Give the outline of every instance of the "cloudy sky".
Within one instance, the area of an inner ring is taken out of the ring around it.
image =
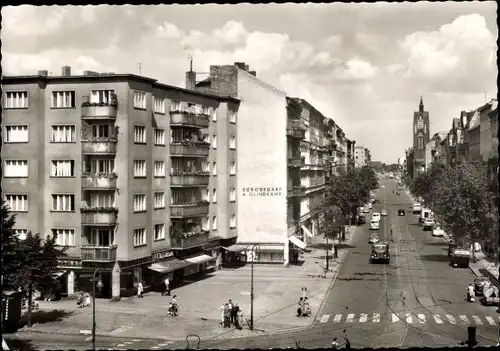
[[[385,3],[371,4],[196,5],[128,6],[43,7],[23,6],[2,8],[2,66],[4,75],[35,74],[41,68],[60,75],[61,65],[69,65],[76,74],[86,70],[138,74],[138,62],[142,64],[142,74],[168,84],[184,86],[184,73],[188,68],[188,54],[194,55],[194,69],[200,72],[208,72],[210,64],[231,64],[236,61],[244,61],[257,71],[258,77],[293,96],[304,98],[342,127],[347,137],[372,150],[372,159],[392,163],[412,144],[412,113],[417,109],[421,94],[431,117],[431,133],[450,129],[452,117],[458,117],[461,110],[474,109],[497,95],[496,37],[496,2],[459,2],[437,3],[419,2],[392,4]]]

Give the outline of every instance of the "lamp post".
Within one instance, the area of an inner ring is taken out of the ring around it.
[[[97,284],[96,283],[96,275],[99,270],[99,268],[98,268],[94,271],[92,280],[93,286],[93,296],[92,306],[93,310],[92,317],[92,349],[94,350],[96,349],[95,344],[96,324],[95,318],[96,314],[96,309],[95,304],[96,306],[95,300],[96,294],[96,284],[99,291],[103,288],[103,284],[100,278]]]
[[[255,251],[257,246],[261,245],[260,244],[256,244],[252,246],[252,250],[251,271],[251,289],[250,296],[251,300],[250,309],[250,330],[253,331],[254,327],[254,309],[253,305],[254,297],[254,262],[256,258]]]

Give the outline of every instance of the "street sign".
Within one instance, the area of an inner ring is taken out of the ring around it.
[[[80,330],[80,334],[91,334],[91,330]]]
[[[250,292],[241,292],[241,295],[250,295]]]
[[[85,338],[85,342],[90,342],[92,340],[92,336],[89,336]]]

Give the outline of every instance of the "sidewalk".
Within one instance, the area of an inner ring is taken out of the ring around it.
[[[145,294],[143,300],[133,296],[114,303],[101,299],[96,299],[96,320],[98,335],[171,340],[185,339],[186,335],[193,333],[199,335],[202,339],[223,337],[234,338],[307,327],[314,321],[332,281],[336,276],[339,265],[348,249],[339,249],[339,259],[330,261],[330,270],[324,278],[325,253],[323,249],[312,248],[310,252],[305,252],[300,259],[304,264],[286,267],[271,265],[254,264],[254,323],[256,331],[251,332],[245,324],[243,330],[225,329],[220,325],[221,315],[219,307],[230,299],[239,304],[244,314],[244,319],[250,319],[250,265],[235,269],[226,269],[212,273],[201,279],[173,290],[172,295],[177,295],[180,315],[174,318],[167,315],[168,304],[171,298],[154,292]],[[64,300],[51,302],[39,301],[41,315],[50,313],[54,316],[58,316],[59,321],[35,324],[28,331],[35,332],[73,334],[79,334],[81,330],[91,329],[92,321],[92,308],[77,308],[75,300]],[[312,316],[308,318],[296,318],[297,301],[302,295],[302,286],[307,288],[306,295],[310,301]],[[351,227],[346,233],[346,241],[350,242],[355,227]]]

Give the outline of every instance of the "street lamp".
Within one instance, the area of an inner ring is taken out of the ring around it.
[[[96,293],[96,285],[99,290],[99,291],[103,288],[103,284],[101,278],[96,284],[96,275],[99,270],[99,268],[97,268],[94,272],[92,280],[93,286],[93,298],[92,305],[93,309],[92,318],[93,322],[92,323],[92,346],[94,351],[96,349],[95,344],[96,324],[95,318],[96,314],[96,309],[95,305],[96,305],[95,301]]]
[[[250,310],[251,308],[250,315],[250,330],[253,331],[254,327],[254,309],[253,305],[254,297],[254,262],[256,258],[255,251],[257,246],[261,245],[260,244],[256,244],[252,246],[252,251],[251,249],[252,254],[251,267],[251,290],[250,295],[251,301]]]

